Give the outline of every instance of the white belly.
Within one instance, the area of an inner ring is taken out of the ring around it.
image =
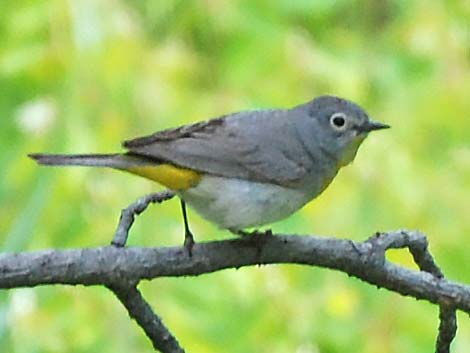
[[[197,186],[179,193],[180,197],[199,213],[204,218],[215,223],[221,227],[236,230],[259,226],[285,218],[300,208],[315,196],[310,193],[271,184],[249,182],[245,180],[211,176],[204,176]]]

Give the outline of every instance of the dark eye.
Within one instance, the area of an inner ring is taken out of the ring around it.
[[[346,125],[346,115],[343,113],[334,113],[330,118],[330,123],[334,129],[341,131],[345,129]]]

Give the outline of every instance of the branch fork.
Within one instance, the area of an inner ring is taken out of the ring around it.
[[[403,230],[376,234],[360,243],[345,239],[316,236],[276,235],[269,233],[260,233],[253,236],[195,244],[190,257],[183,246],[152,248],[124,247],[135,216],[141,213],[152,203],[160,203],[174,197],[174,193],[167,191],[141,198],[122,211],[120,221],[111,246],[98,248],[63,250],[51,250],[13,254],[0,254],[0,288],[32,287],[49,284],[62,284],[103,285],[112,291],[125,307],[130,315],[144,331],[156,350],[166,353],[180,353],[185,351],[160,318],[152,309],[137,288],[141,280],[162,277],[195,276],[229,268],[237,268],[259,264],[291,263],[322,267],[337,270],[358,278],[370,284],[390,290],[405,296],[426,300],[439,306],[439,325],[435,353],[448,353],[457,330],[456,309],[470,314],[470,286],[447,280],[429,252],[427,237],[420,232]],[[385,255],[387,250],[408,248],[420,271],[408,269],[389,262]]]

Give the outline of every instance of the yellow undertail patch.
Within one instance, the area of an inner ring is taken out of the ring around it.
[[[141,166],[125,169],[125,171],[135,174],[159,183],[173,190],[185,190],[198,184],[201,178],[201,174],[195,171],[168,164],[159,164],[161,165],[149,166]]]

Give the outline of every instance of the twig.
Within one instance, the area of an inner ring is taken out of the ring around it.
[[[118,247],[122,247],[126,244],[130,228],[133,224],[136,215],[140,214],[148,207],[150,203],[161,203],[174,197],[175,193],[169,190],[167,190],[162,192],[150,194],[140,198],[136,201],[121,211],[120,220],[111,244]]]
[[[419,233],[411,233],[402,231],[400,236],[390,237],[384,237],[379,233],[367,240],[377,249],[381,249],[386,250],[392,248],[408,248],[420,270],[431,274],[439,279],[445,278],[442,272],[435,262],[428,248],[428,242],[426,237]],[[457,329],[456,312],[454,308],[448,306],[444,303],[440,303],[440,313],[439,317],[440,323],[438,336],[436,342],[436,353],[449,353],[451,343],[455,336]],[[379,258],[382,258],[382,252],[379,252]]]
[[[145,300],[138,289],[134,285],[126,286],[110,285],[108,287],[116,296],[126,308],[130,317],[134,319],[143,330],[152,343],[154,348],[164,353],[184,353],[184,349],[179,344],[175,337],[170,332],[163,323],[159,316],[154,312],[150,306]]]
[[[436,343],[436,353],[449,353],[451,344],[456,334],[457,328],[456,309],[442,305],[440,307],[439,321],[440,320],[439,328],[439,332]]]

